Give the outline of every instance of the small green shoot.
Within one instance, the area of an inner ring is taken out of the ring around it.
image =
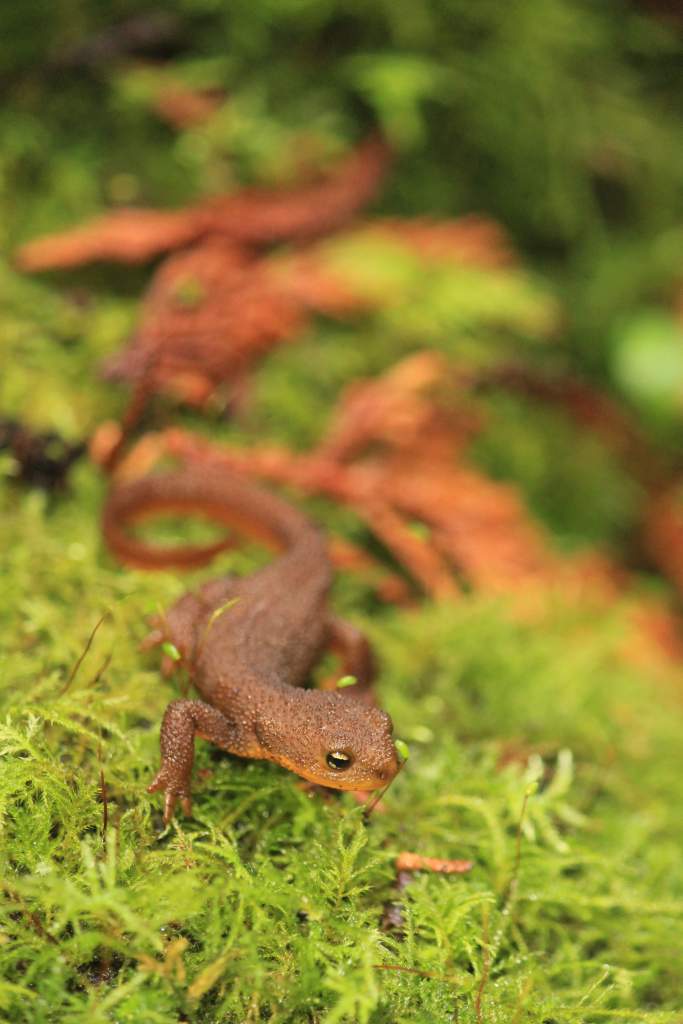
[[[408,760],[410,752],[409,753],[409,748],[406,742],[400,739],[395,739],[395,747],[397,751],[402,762],[404,763]]]
[[[161,646],[162,651],[175,662],[179,662],[182,656],[176,646],[171,641],[166,641]]]
[[[194,662],[197,662],[202,651],[207,638],[210,631],[221,616],[240,601],[240,597],[234,597],[229,599],[220,606],[214,610],[208,619],[195,649]]]
[[[336,684],[336,688],[339,689],[350,687],[356,685],[358,681],[356,677],[352,675],[345,675],[338,680]]]

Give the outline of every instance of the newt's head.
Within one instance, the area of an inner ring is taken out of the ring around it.
[[[291,695],[285,715],[267,715],[258,722],[257,733],[265,756],[312,782],[335,789],[372,791],[386,786],[398,771],[398,760],[392,737],[392,721],[384,711],[335,692],[307,691],[297,690]]]

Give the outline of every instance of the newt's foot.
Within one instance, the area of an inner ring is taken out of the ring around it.
[[[180,782],[173,782],[168,771],[162,767],[146,790],[151,793],[165,789],[164,814],[163,818],[164,824],[168,825],[173,815],[177,802],[179,801],[184,814],[188,816],[192,815],[192,800],[187,784]]]
[[[148,788],[149,792],[165,790],[164,822],[168,825],[178,800],[186,814],[191,814],[191,777],[193,764],[195,735],[214,743],[222,749],[234,750],[237,745],[235,739],[237,732],[234,725],[217,709],[199,700],[180,699],[172,702],[167,707],[162,724],[160,740],[161,752],[161,768]]]

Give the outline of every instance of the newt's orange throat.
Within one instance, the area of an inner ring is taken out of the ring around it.
[[[387,785],[398,769],[390,718],[368,700],[374,662],[366,638],[352,625],[331,615],[327,601],[332,575],[325,539],[313,524],[294,507],[220,466],[203,466],[145,478],[114,488],[106,503],[102,520],[107,544],[124,561],[148,567],[203,564],[232,541],[204,548],[156,549],[129,536],[124,526],[152,510],[175,509],[200,510],[218,521],[272,541],[284,554],[259,571],[244,579],[229,577],[212,581],[181,598],[169,611],[163,624],[163,638],[172,642],[183,654],[201,700],[175,700],[168,706],[161,728],[161,767],[149,790],[165,790],[165,821],[169,820],[178,799],[186,811],[190,810],[190,780],[197,735],[236,755],[269,759],[318,784],[342,790],[375,790]],[[357,685],[342,692],[309,691],[300,687],[327,646],[341,654],[344,673],[357,677]]]

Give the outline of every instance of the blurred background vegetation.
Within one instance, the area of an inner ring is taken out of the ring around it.
[[[393,213],[450,215],[485,210],[504,224],[533,265],[555,281],[567,317],[562,339],[569,359],[643,403],[679,417],[683,382],[679,329],[671,311],[681,273],[681,229],[680,27],[633,0],[518,0],[514,4],[493,0],[388,0],[372,4],[326,0],[233,0],[174,0],[156,8],[135,2],[29,1],[20,7],[6,3],[0,13],[0,56],[4,101],[0,124],[0,205],[3,248],[115,202],[174,205],[200,193],[233,187],[237,180],[283,181],[297,173],[304,138],[332,153],[360,134],[364,122],[378,121],[401,154],[382,203]],[[176,134],[149,116],[149,94],[162,67],[134,67],[135,58],[172,57],[173,74],[189,84],[226,90],[226,103],[208,125]]]

